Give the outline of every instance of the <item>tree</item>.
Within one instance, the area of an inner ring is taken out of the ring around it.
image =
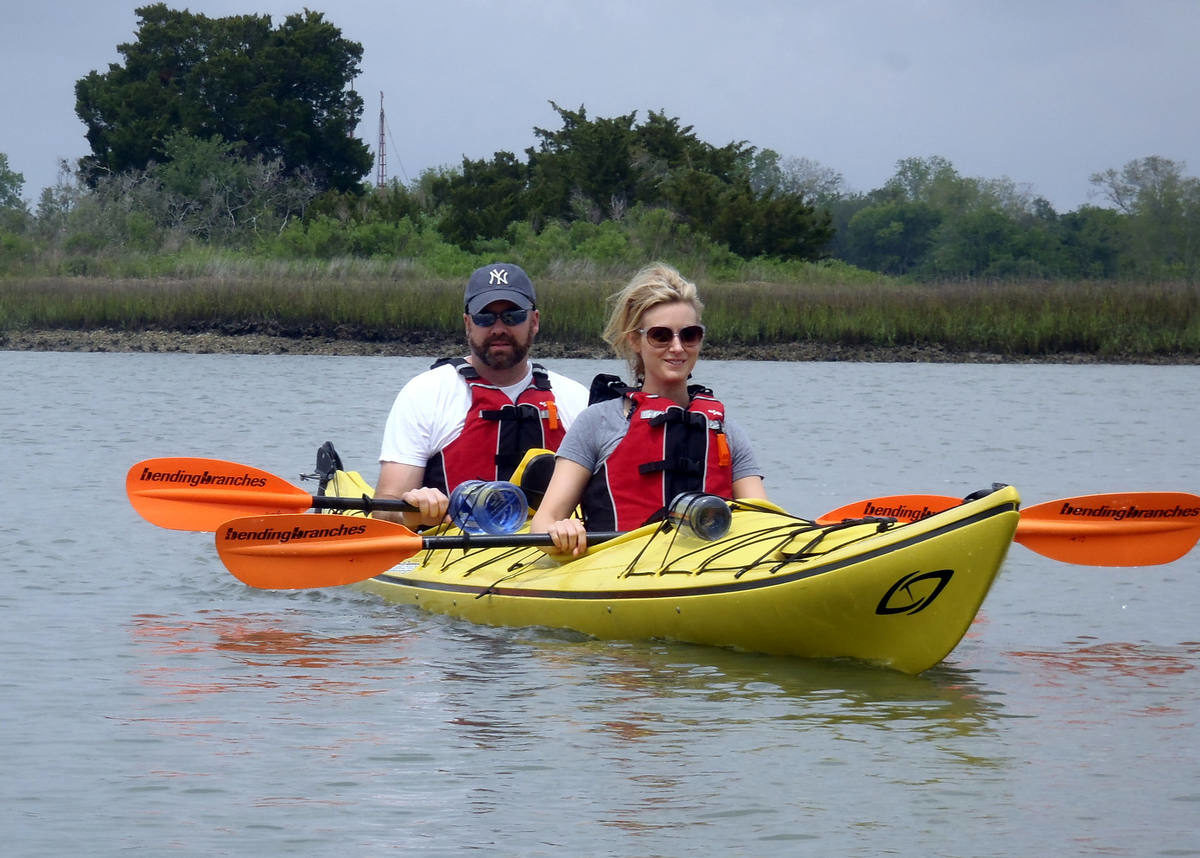
[[[0,151],[0,209],[25,209],[25,203],[21,198],[21,191],[25,186],[25,176],[20,173],[16,173],[8,168],[8,156]]]
[[[743,258],[770,256],[788,259],[815,259],[821,257],[833,234],[828,213],[818,213],[798,194],[777,193],[769,189],[760,194],[754,192],[748,175],[725,183],[712,174],[696,170],[680,170],[663,186],[668,205],[684,223],[728,247]]]
[[[908,274],[924,261],[934,242],[934,235],[944,216],[925,202],[894,202],[869,206],[860,210],[850,219],[847,230],[847,262],[872,270],[892,274]]]
[[[749,175],[750,186],[755,193],[763,193],[780,189],[784,180],[782,166],[782,159],[778,152],[769,148],[764,148],[756,151],[751,159]]]
[[[689,127],[661,112],[651,111],[645,124],[636,124],[636,112],[610,118],[589,118],[584,107],[570,111],[550,102],[563,124],[558,130],[534,128],[540,146],[526,150],[528,164],[520,164],[511,153],[499,152],[489,161],[464,159],[461,172],[438,178],[430,184],[435,204],[446,208],[439,226],[446,238],[469,250],[478,240],[502,237],[513,222],[526,220],[539,232],[558,222],[621,220],[633,209],[666,209],[678,222],[744,256],[764,255],[785,258],[815,258],[822,255],[831,235],[828,215],[818,214],[801,195],[769,189],[757,193],[752,184],[755,149],[742,141],[716,147],[698,139]]]
[[[1010,276],[1017,273],[1028,273],[1028,267],[1022,269],[1018,262],[1027,262],[1021,242],[1022,233],[1015,221],[998,208],[982,208],[945,221],[935,234],[936,241],[924,266],[928,275],[938,277]]]
[[[545,218],[586,219],[594,222],[620,215],[632,204],[636,195],[637,177],[632,155],[634,113],[616,117],[588,120],[584,106],[575,111],[566,110],[551,101],[551,105],[562,121],[562,127],[557,131],[534,127],[534,134],[540,141],[539,149],[526,149],[531,181],[532,208],[535,213]]]
[[[1068,261],[1069,268],[1064,274],[1089,278],[1113,278],[1119,274],[1120,245],[1123,228],[1123,216],[1113,209],[1082,205],[1077,211],[1067,213],[1059,219],[1062,249],[1064,255]]]
[[[165,138],[165,162],[97,177],[90,187],[62,161],[57,185],[44,190],[38,202],[33,226],[38,235],[71,251],[98,254],[124,247],[146,250],[174,248],[191,239],[232,246],[248,246],[272,237],[294,218],[301,218],[317,190],[301,170],[292,176],[284,175],[280,161],[237,157],[231,144],[216,137],[204,141],[179,131]]]
[[[245,15],[216,18],[168,9],[163,2],[137,9],[139,20],[136,42],[118,45],[124,64],[111,64],[105,74],[93,71],[76,83],[76,112],[86,126],[91,152],[79,165],[91,185],[102,175],[137,169],[168,159],[165,142],[170,133],[182,131],[205,141],[216,135],[236,146],[243,157],[279,161],[289,175],[307,169],[321,188],[352,189],[370,169],[372,159],[366,144],[350,136],[363,112],[362,98],[350,87],[362,57],[362,45],[349,41],[317,11],[290,15],[274,29],[269,15]]]
[[[998,179],[980,179],[961,176],[950,161],[940,156],[898,160],[896,174],[881,188],[866,194],[832,199],[828,204],[838,231],[834,252],[839,258],[873,270],[924,277],[974,276],[1021,277],[1074,273],[1079,267],[1063,245],[1063,229],[1051,204],[1006,177]]]
[[[833,236],[832,219],[828,210],[816,211],[803,194],[783,191],[769,192],[756,196],[750,221],[751,229],[750,240],[739,247],[730,247],[746,258],[763,255],[787,259],[817,259],[825,255]]]
[[[1091,183],[1099,188],[1103,196],[1111,202],[1117,210],[1129,215],[1135,215],[1148,208],[1162,205],[1166,199],[1172,196],[1182,181],[1183,164],[1156,155],[1127,162],[1120,171],[1113,169],[1095,173],[1090,176]]]
[[[233,146],[216,136],[204,141],[181,131],[168,136],[164,142],[166,161],[162,164],[152,164],[147,173],[159,192],[145,203],[156,204],[159,226],[181,230],[198,237],[232,243],[249,240],[264,232],[276,232],[293,217],[302,217],[306,207],[318,190],[302,168],[291,175],[285,175],[280,159],[265,160],[260,154],[250,159],[236,157]]]
[[[886,183],[883,190],[888,197],[894,200],[924,203],[946,214],[956,214],[970,210],[978,201],[980,194],[978,183],[959,174],[950,161],[939,155],[926,158],[912,157],[898,160],[896,174]]]
[[[1184,175],[1185,164],[1156,156],[1129,161],[1120,171],[1111,169],[1093,174],[1090,179],[1126,218],[1126,265],[1132,273],[1145,277],[1182,276],[1194,281],[1200,274],[1200,179]]]
[[[0,231],[20,232],[24,230],[28,220],[28,211],[21,195],[24,184],[24,175],[9,169],[8,156],[4,153],[0,153]]]
[[[467,250],[471,250],[476,240],[502,237],[511,223],[522,220],[528,215],[528,200],[526,192],[528,181],[528,167],[518,162],[513,152],[496,152],[491,161],[463,159],[461,173],[444,175],[433,180],[431,190],[436,203],[445,207],[445,213],[437,226],[444,238]]]
[[[811,202],[827,207],[841,197],[844,181],[842,174],[811,159],[793,157],[783,158],[772,149],[762,149],[755,153],[752,164],[751,184],[756,192],[772,191],[800,195]]]

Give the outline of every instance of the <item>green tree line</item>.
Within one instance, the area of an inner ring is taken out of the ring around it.
[[[487,256],[507,255],[538,271],[571,262],[624,267],[667,255],[718,275],[743,276],[748,263],[789,276],[814,263],[927,281],[970,279],[1162,279],[1195,282],[1200,271],[1200,182],[1180,163],[1152,155],[1090,176],[1106,204],[1064,213],[1009,180],[964,177],[941,156],[904,158],[884,186],[864,193],[846,191],[840,174],[824,166],[737,141],[715,146],[663,110],[599,118],[552,103],[560,126],[533,129],[535,144],[520,154],[504,151],[427,171],[410,183],[374,187],[362,181],[372,166],[368,148],[348,134],[362,116],[362,100],[351,86],[363,53],[320,13],[305,11],[273,26],[269,15],[210,18],[158,4],[140,8],[137,40],[117,47],[125,62],[85,76],[76,85],[76,112],[85,124],[91,152],[74,165],[62,164],[59,181],[30,204],[22,196],[24,181],[0,152],[0,272],[61,274],[153,272],[198,248],[264,258],[331,259],[346,257],[409,259],[434,273],[450,275]]]

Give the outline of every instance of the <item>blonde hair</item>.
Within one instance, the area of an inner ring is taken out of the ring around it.
[[[684,302],[692,306],[699,320],[703,305],[695,285],[683,277],[674,267],[660,261],[642,267],[620,292],[608,297],[613,307],[602,335],[618,356],[626,360],[636,379],[644,378],[644,366],[641,356],[630,346],[629,335],[637,331],[643,315],[652,308],[665,303]]]

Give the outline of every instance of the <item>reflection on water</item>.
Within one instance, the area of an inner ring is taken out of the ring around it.
[[[411,678],[410,709],[436,697],[437,719],[459,733],[459,740],[483,751],[534,747],[541,737],[534,724],[545,717],[542,705],[553,699],[563,721],[622,744],[647,743],[646,753],[669,753],[680,742],[718,733],[726,740],[740,731],[786,730],[791,735],[817,730],[844,737],[862,730],[903,730],[912,738],[950,739],[988,732],[1003,706],[970,672],[943,665],[916,677],[853,663],[783,659],[703,647],[647,643],[618,644],[574,639],[553,631],[488,629],[440,617],[433,621],[452,634],[456,649],[444,653],[412,652],[415,642],[399,631],[323,635],[300,627],[304,615],[287,610],[274,614],[200,611],[192,615],[139,615],[133,618],[130,634],[145,654],[135,671],[141,683],[172,695],[211,695],[265,691],[279,705],[321,696],[372,695],[394,692],[398,671]]]
[[[470,632],[476,646],[467,671],[455,663],[444,670],[445,706],[465,712],[453,720],[479,748],[494,748],[526,741],[530,722],[512,716],[537,713],[539,700],[554,699],[562,720],[622,744],[643,744],[642,754],[662,755],[705,735],[727,742],[739,732],[764,736],[779,730],[792,739],[811,730],[844,737],[864,731],[904,730],[911,740],[928,739],[947,740],[987,734],[1002,711],[998,695],[978,682],[971,673],[944,665],[916,677],[855,663],[778,658],[705,647],[671,644],[602,642],[571,639],[559,632],[492,630]],[[522,676],[534,682],[509,689],[497,701],[505,677]]]
[[[1000,707],[997,701],[967,673],[944,665],[916,677],[850,662],[787,659],[701,647],[672,645],[641,645],[617,646],[588,643],[582,647],[591,654],[592,671],[587,682],[610,693],[595,696],[597,708],[607,708],[622,701],[637,707],[651,700],[694,701],[704,713],[721,712],[720,727],[760,726],[764,718],[791,722],[790,729],[815,729],[852,725],[890,729],[902,723],[920,732],[967,735],[984,728]],[[620,722],[623,733],[638,739],[655,733],[652,726]],[[574,651],[556,650],[542,658],[573,661]],[[687,727],[706,726],[699,721]]]
[[[1031,686],[1039,690],[1042,699],[1090,720],[1110,720],[1118,711],[1122,716],[1150,717],[1160,720],[1156,727],[1190,730],[1194,728],[1196,681],[1193,674],[1200,665],[1200,642],[1187,642],[1170,647],[1120,642],[1095,642],[1095,638],[1084,637],[1073,640],[1063,650],[1014,651],[1007,654],[1033,670]],[[1121,702],[1096,711],[1093,702],[1098,693]]]
[[[379,693],[380,669],[406,664],[402,640],[393,633],[326,636],[282,626],[287,614],[234,614],[200,611],[193,616],[138,615],[133,618],[131,633],[136,643],[147,647],[152,658],[138,670],[144,683],[178,694],[215,694],[246,688],[286,688],[289,693]],[[214,655],[224,656],[222,662],[202,657]]]
[[[1119,683],[1127,679],[1141,680],[1148,686],[1166,685],[1171,677],[1190,672],[1200,667],[1200,642],[1185,642],[1175,647],[1166,647],[1128,643],[1084,643],[1095,638],[1080,638],[1067,644],[1071,649],[1050,651],[1019,651],[1007,653],[1012,656],[1029,660],[1038,667],[1040,676],[1049,684],[1074,684],[1071,677],[1083,677],[1090,681]]]
[[[1174,646],[1159,646],[1142,643],[1100,642],[1089,636],[1069,641],[1064,649],[1009,651],[1008,656],[1019,662],[1018,669],[1028,676],[1029,688],[1034,695],[1033,710],[1041,713],[1056,712],[1073,724],[1115,725],[1126,719],[1150,719],[1161,737],[1194,732],[1197,680],[1195,672],[1200,665],[1200,642],[1187,642]],[[1104,706],[1096,706],[1097,698],[1108,701]]]

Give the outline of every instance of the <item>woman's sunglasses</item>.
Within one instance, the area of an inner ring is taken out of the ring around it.
[[[655,326],[648,328],[638,329],[638,333],[642,334],[650,344],[656,347],[668,347],[677,336],[684,347],[695,347],[702,341],[706,330],[704,325],[697,324],[683,327],[677,331],[665,326]]]
[[[475,325],[482,327],[492,327],[498,319],[505,325],[511,327],[523,324],[528,318],[529,310],[517,308],[503,311],[498,313],[492,312],[482,312],[470,314],[470,318]]]

